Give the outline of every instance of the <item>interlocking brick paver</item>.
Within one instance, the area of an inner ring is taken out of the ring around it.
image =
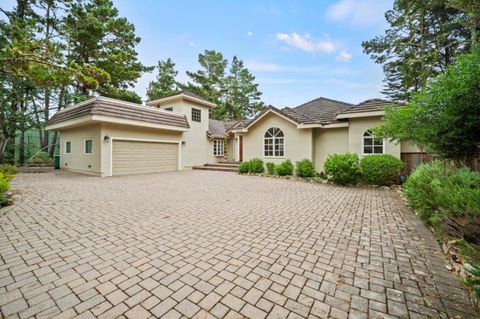
[[[214,318],[432,318],[477,317],[457,280],[445,268],[446,260],[432,234],[404,204],[394,191],[375,188],[343,187],[215,172],[189,171],[101,179],[62,171],[40,174],[19,174],[11,182],[12,189],[20,194],[13,205],[0,210],[0,231],[5,239],[0,245],[0,315],[13,318],[47,317],[68,318]]]

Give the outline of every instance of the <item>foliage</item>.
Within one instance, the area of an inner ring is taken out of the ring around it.
[[[476,44],[478,37],[477,30],[480,23],[480,8],[478,1],[460,0],[416,1],[395,0],[392,9],[386,12],[385,17],[389,26],[383,35],[362,43],[364,52],[370,55],[375,62],[383,65],[386,85],[383,92],[393,100],[398,101],[408,101],[413,93],[420,91],[425,87],[427,80],[437,75],[449,65],[454,62],[454,56],[467,52]]]
[[[469,287],[473,289],[473,293],[476,299],[480,300],[480,263],[476,263],[474,264],[467,264],[466,263],[465,268],[470,276],[470,278],[465,279],[465,284]]]
[[[33,164],[37,164],[50,163],[51,161],[51,159],[48,153],[46,152],[37,152],[39,153],[35,154],[33,158],[31,158],[29,162]]]
[[[275,171],[277,175],[282,176],[289,176],[293,175],[293,164],[290,159],[289,161],[288,159],[275,166]]]
[[[297,161],[296,164],[296,175],[299,177],[314,177],[316,174],[314,166],[311,160],[307,159],[302,159],[304,160]]]
[[[400,108],[387,108],[385,116],[385,122],[377,128],[376,134],[393,139],[405,141],[409,140],[419,145],[427,147],[436,153],[446,158],[461,161],[467,160],[480,152],[480,49],[472,53],[459,57],[454,65],[448,67],[445,72],[428,83],[427,89],[415,95],[408,106]]]
[[[389,185],[395,183],[395,178],[399,176],[404,165],[401,160],[391,155],[387,154],[380,154],[378,155],[373,155],[365,156],[360,162],[360,170],[362,177],[362,181],[367,184],[378,185]]]
[[[441,224],[445,218],[463,216],[480,217],[480,203],[477,198],[480,198],[480,173],[472,171],[467,168],[462,168],[458,169],[453,166],[449,166],[442,162],[437,161],[430,164],[424,164],[419,166],[411,175],[407,180],[405,184],[405,192],[409,205],[416,210],[420,218],[430,224],[435,226]]]
[[[267,171],[269,175],[274,175],[275,173],[275,164],[272,162],[267,162],[266,165]]]
[[[167,60],[158,62],[158,73],[155,81],[150,81],[147,91],[147,96],[150,101],[162,98],[179,92],[179,84],[175,79],[179,72],[175,68],[175,64],[169,57]]]
[[[11,197],[4,194],[0,194],[0,207],[1,207],[5,206],[10,205],[12,204],[12,200]]]
[[[5,180],[10,181],[17,172],[17,167],[13,165],[0,165],[0,177],[2,174]]]
[[[4,178],[3,174],[0,174],[0,194],[2,194],[8,190],[9,188],[9,184],[5,177]]]
[[[192,81],[187,84],[185,88],[218,105],[212,111],[211,118],[222,120],[240,120],[254,115],[263,108],[263,104],[260,100],[261,93],[258,89],[258,84],[254,84],[255,78],[244,65],[243,61],[234,56],[228,71],[229,62],[224,57],[222,53],[211,50],[205,50],[204,54],[199,54],[199,62],[202,68],[196,72],[186,71]]]
[[[240,164],[238,169],[240,174],[241,173],[263,173],[264,171],[264,165],[262,160],[257,158],[255,158],[248,161],[246,161]]]
[[[359,171],[359,162],[357,154],[347,153],[345,154],[332,154],[328,156],[324,164],[324,172],[328,179],[338,183],[345,184],[354,184],[357,182]]]

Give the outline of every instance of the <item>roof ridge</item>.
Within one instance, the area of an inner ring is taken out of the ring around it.
[[[300,113],[294,109],[289,107],[287,107],[283,108],[286,109],[287,109],[292,112],[303,117],[307,118],[308,120],[315,121],[314,119],[307,115],[302,113]],[[280,110],[280,111],[284,110],[282,108],[282,110]]]
[[[295,109],[305,105],[321,99],[330,101],[344,104],[348,105],[353,106],[354,104],[338,100],[336,100],[328,98],[321,96],[319,97],[318,97],[302,104],[295,107],[292,109]]]

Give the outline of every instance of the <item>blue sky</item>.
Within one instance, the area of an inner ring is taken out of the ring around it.
[[[263,102],[279,107],[296,106],[320,96],[356,103],[370,98],[381,97],[383,75],[381,66],[374,64],[370,58],[362,52],[361,42],[382,34],[386,27],[383,13],[392,6],[393,0],[333,0],[273,1],[238,0],[234,1],[212,0],[168,1],[146,0],[113,0],[120,13],[135,25],[137,35],[143,38],[137,49],[141,61],[147,65],[156,65],[158,60],[172,58],[179,72],[178,80],[184,82],[188,80],[185,70],[198,70],[197,55],[207,49],[220,50],[229,61],[235,54],[241,59],[255,76],[263,95]],[[144,100],[148,82],[155,78],[155,73],[142,75],[134,89]],[[14,1],[7,0],[10,8]]]
[[[366,54],[362,53],[361,42],[383,33],[386,27],[383,13],[392,6],[392,0],[285,1],[179,1],[149,1],[113,0],[121,14],[136,26],[137,33],[142,39],[138,49],[140,60],[147,65],[155,65],[157,61],[171,57],[179,70],[178,80],[186,82],[185,70],[198,70],[197,55],[207,49],[220,50],[229,61],[234,54],[241,58],[255,76],[263,95],[264,102],[278,107],[295,106],[321,96],[357,103],[369,98],[382,97],[381,92],[383,75],[381,66],[374,64]],[[134,88],[143,98],[149,81],[155,78],[155,74],[145,74]]]

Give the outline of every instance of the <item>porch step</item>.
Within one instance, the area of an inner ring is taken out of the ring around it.
[[[236,164],[238,165],[242,163],[243,162],[237,161],[228,161],[222,160],[217,164]]]
[[[196,166],[192,167],[193,169],[198,170],[209,170],[220,171],[233,172],[237,172],[238,170],[239,163],[231,162],[218,162],[220,163],[210,164],[206,164],[202,166]]]

